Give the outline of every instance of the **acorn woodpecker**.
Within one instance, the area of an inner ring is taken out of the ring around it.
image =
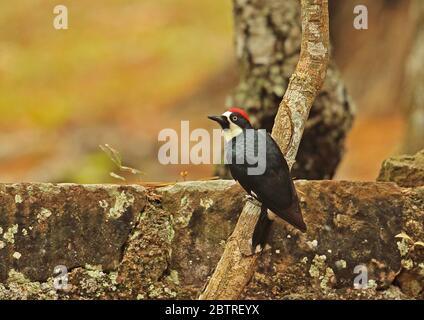
[[[232,176],[245,190],[250,196],[261,202],[261,214],[253,234],[252,247],[254,251],[261,251],[265,243],[271,221],[276,215],[303,232],[307,230],[303,220],[296,191],[290,173],[288,165],[278,145],[266,130],[258,130],[253,128],[246,112],[238,108],[231,108],[220,116],[209,116],[208,118],[219,123],[222,128],[225,141],[225,159]]]

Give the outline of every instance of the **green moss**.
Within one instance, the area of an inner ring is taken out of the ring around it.
[[[93,297],[98,298],[102,298],[107,296],[111,296],[118,288],[117,276],[118,276],[117,272],[113,272],[109,273],[104,272],[101,265],[94,265],[86,264],[84,268],[78,271],[80,278],[79,282],[76,286],[79,296]]]
[[[178,271],[174,270],[171,270],[169,276],[167,278],[169,281],[176,285],[179,285],[180,284]]]
[[[135,200],[134,196],[130,193],[125,193],[127,192],[123,191],[120,193],[116,191],[112,191],[112,195],[115,197],[115,201],[114,206],[110,208],[107,214],[107,217],[111,219],[117,219],[133,204]]]
[[[16,251],[16,252],[13,253],[12,257],[17,260],[19,260],[21,257],[22,256],[21,253],[20,253]]]
[[[15,241],[14,236],[18,231],[18,225],[16,224],[14,224],[4,233],[3,238],[8,242],[12,244],[14,244]]]
[[[315,257],[314,257],[309,270],[309,274],[314,278],[318,278],[320,277],[320,273],[326,268],[325,262],[326,260],[326,256],[324,255],[315,255]]]
[[[187,196],[183,196],[180,201],[180,206],[178,218],[176,219],[176,223],[178,223],[183,228],[188,226],[192,216],[192,211],[190,207],[190,202]]]
[[[331,289],[331,284],[334,283],[335,279],[335,275],[333,270],[331,268],[327,267],[325,271],[325,273],[320,283],[320,287],[325,291]]]
[[[60,188],[55,185],[51,183],[44,183],[37,185],[38,188],[41,192],[49,194],[58,194],[61,192]]]
[[[18,194],[16,194],[15,197],[15,203],[18,204],[22,203],[23,201],[22,196]]]
[[[414,264],[413,260],[411,259],[402,259],[401,262],[402,267],[406,269],[407,270],[411,270],[413,268]]]
[[[153,284],[151,284],[148,288],[148,292],[149,298],[160,298],[163,294],[163,288],[160,286],[156,286]]]
[[[371,279],[369,281],[368,279],[367,288],[370,289],[376,289],[377,287],[377,282],[375,280]]]
[[[102,266],[100,265],[95,265],[85,264],[86,274],[90,277],[94,279],[98,279],[104,277],[105,275],[102,270]]]
[[[173,224],[173,217],[171,214],[169,220],[165,222],[165,227],[167,231],[167,237],[170,244],[174,238],[175,234],[175,232]]]
[[[103,200],[99,201],[99,206],[104,209],[107,209],[109,206],[108,202],[106,200]]]
[[[12,283],[23,284],[30,283],[30,280],[23,275],[22,273],[15,271],[15,269],[10,269],[12,270],[9,270],[7,282],[10,283],[14,282]]]
[[[419,269],[419,274],[424,277],[424,263],[421,263],[418,265]]]
[[[37,219],[39,223],[40,223],[48,219],[52,214],[52,213],[49,209],[43,208],[42,207],[40,211],[37,215]]]
[[[0,299],[9,299],[13,300],[22,299],[57,299],[58,297],[56,292],[53,287],[53,279],[49,278],[45,283],[36,282],[32,282],[21,273],[11,269],[8,274],[8,278],[5,285],[0,284]]]
[[[214,203],[214,201],[212,199],[208,198],[202,199],[204,198],[200,199],[200,206],[201,206],[206,210],[208,210]]]
[[[335,263],[336,268],[340,270],[343,269],[345,269],[347,266],[347,262],[345,260],[341,259],[339,261],[338,259]]]
[[[410,244],[409,244],[408,240],[403,238],[402,240],[397,242],[397,246],[399,250],[400,254],[402,257],[406,256],[409,252],[410,248]]]

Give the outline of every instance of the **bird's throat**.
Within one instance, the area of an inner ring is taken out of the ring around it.
[[[242,133],[243,131],[241,128],[235,125],[231,124],[229,129],[227,129],[223,130],[223,133],[225,141],[228,142],[232,140],[234,138]]]

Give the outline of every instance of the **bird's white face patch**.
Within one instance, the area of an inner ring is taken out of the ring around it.
[[[228,129],[224,129],[223,131],[224,135],[224,138],[226,141],[227,142],[231,140],[235,137],[242,133],[242,129],[237,125],[232,122],[230,118],[231,112],[227,111],[228,112],[224,112],[222,115],[226,117],[230,124]]]

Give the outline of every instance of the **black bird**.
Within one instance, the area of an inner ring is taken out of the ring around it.
[[[261,202],[261,214],[253,235],[252,246],[254,251],[260,251],[265,244],[271,221],[276,215],[301,231],[306,232],[306,226],[303,220],[298,198],[287,163],[279,147],[270,134],[263,130],[253,129],[246,111],[238,108],[231,108],[220,116],[209,116],[208,118],[219,123],[224,132],[226,162],[234,179],[239,182],[249,195]]]

